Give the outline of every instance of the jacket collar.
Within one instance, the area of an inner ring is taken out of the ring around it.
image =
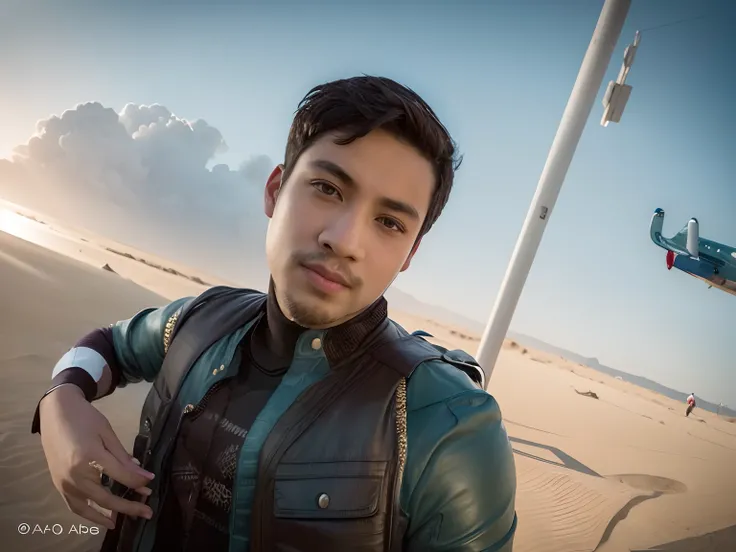
[[[276,297],[273,280],[270,278],[267,299],[265,306],[265,316],[261,318],[253,334],[253,354],[256,360],[261,366],[276,370],[288,367],[291,363],[298,340],[307,329],[286,318],[279,307]],[[333,367],[355,354],[366,341],[387,320],[387,302],[382,295],[379,299],[355,317],[339,325],[322,331],[322,348],[331,367]]]

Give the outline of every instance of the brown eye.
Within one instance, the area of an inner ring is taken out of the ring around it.
[[[321,193],[327,196],[339,196],[339,192],[337,188],[329,183],[324,181],[314,181],[311,185],[315,188]]]
[[[403,227],[399,222],[392,218],[388,217],[381,217],[379,220],[386,229],[390,231],[401,232],[403,233],[405,231]]]

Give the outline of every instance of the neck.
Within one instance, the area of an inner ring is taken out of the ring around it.
[[[267,330],[265,333],[266,343],[268,347],[273,353],[281,355],[286,352],[292,352],[300,335],[307,329],[295,322],[287,318],[280,307],[276,295],[273,280],[271,279],[269,284],[267,304],[266,305],[266,324]]]

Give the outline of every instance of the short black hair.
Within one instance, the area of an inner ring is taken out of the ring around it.
[[[427,233],[439,217],[448,200],[453,184],[455,172],[462,162],[462,156],[457,153],[457,147],[448,131],[425,101],[411,89],[385,77],[363,75],[321,84],[311,89],[300,102],[293,120],[286,145],[283,180],[285,182],[302,153],[320,137],[327,133],[338,132],[341,137],[334,142],[343,146],[380,128],[413,146],[433,164],[436,180],[430,207],[418,237]]]

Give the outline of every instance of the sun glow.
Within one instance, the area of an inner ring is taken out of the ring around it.
[[[14,212],[6,209],[0,208],[0,231],[7,233],[26,240],[31,239],[36,232],[38,223]]]

